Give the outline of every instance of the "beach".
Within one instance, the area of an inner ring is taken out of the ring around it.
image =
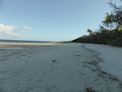
[[[114,57],[114,53],[112,54],[115,59],[109,60],[110,56],[111,55],[107,56],[109,54],[104,55],[102,48],[106,50],[110,51],[118,49],[116,53],[119,59],[118,60],[119,64],[121,63],[122,59],[122,57],[120,56],[122,48],[100,45],[89,44],[69,43],[70,44],[64,43],[54,43],[56,44],[35,45],[30,45],[26,44],[26,45],[21,44],[17,45],[3,45],[0,49],[0,92],[122,92],[122,77],[120,72],[121,68],[120,67],[118,73],[112,72],[113,67],[110,67],[109,66],[110,62],[114,62],[112,64],[114,67],[115,63],[114,60],[116,60],[116,57]]]

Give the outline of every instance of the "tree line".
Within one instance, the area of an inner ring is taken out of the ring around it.
[[[72,41],[74,42],[89,43],[103,44],[107,44],[117,46],[122,46],[122,0],[120,0],[120,5],[116,5],[118,4],[112,2],[111,0],[109,3],[110,7],[111,5],[112,10],[111,12],[106,14],[105,18],[103,19],[102,23],[97,31],[95,31],[95,32],[89,29],[86,31],[90,34],[89,35],[85,35],[74,40]]]

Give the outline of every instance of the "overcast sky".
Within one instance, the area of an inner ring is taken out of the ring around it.
[[[98,29],[99,24],[100,24],[104,17],[106,12],[110,11],[110,8],[107,3],[107,0],[0,0],[0,39],[12,39],[31,40],[51,41],[56,41],[71,40],[76,38],[82,35],[86,34],[86,31],[88,28],[93,30]]]

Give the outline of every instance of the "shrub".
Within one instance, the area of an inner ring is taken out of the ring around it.
[[[118,37],[120,38],[117,38],[109,42],[111,43],[108,44],[112,45],[117,46],[122,46],[122,37]]]

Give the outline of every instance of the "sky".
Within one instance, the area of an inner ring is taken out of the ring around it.
[[[107,0],[0,0],[0,39],[5,39],[24,40],[28,40],[47,41],[69,41],[81,36],[87,34],[87,29],[91,29],[94,30],[98,29],[99,26],[104,18],[106,14],[110,9],[109,5],[107,4]]]

